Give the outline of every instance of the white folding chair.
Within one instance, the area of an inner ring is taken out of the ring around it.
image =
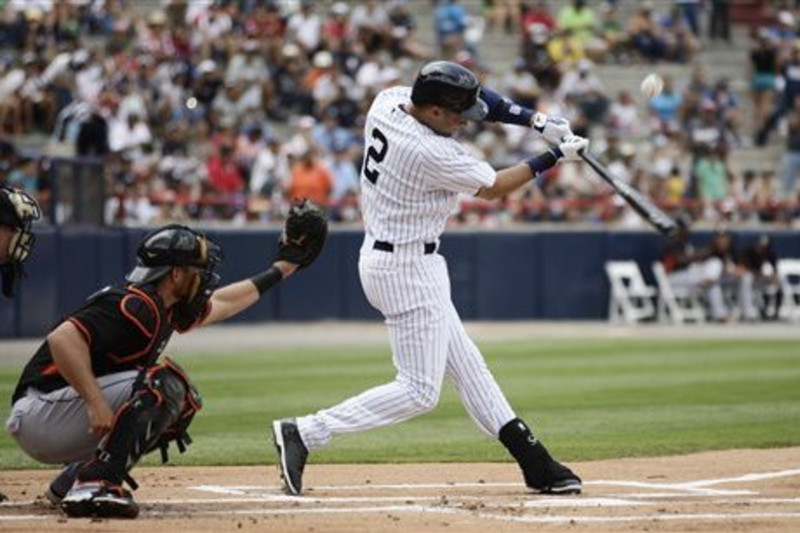
[[[705,321],[705,309],[700,299],[700,294],[693,288],[672,286],[666,271],[662,263],[657,261],[651,265],[658,289],[658,315],[660,321],[670,321],[675,324],[682,324],[688,322],[694,322],[701,323]]]
[[[800,259],[779,259],[777,263],[777,269],[781,287],[782,295],[782,299],[781,308],[779,312],[779,317],[791,321],[800,321]]]
[[[657,294],[656,289],[647,285],[636,262],[632,261],[609,261],[604,265],[611,286],[609,301],[609,320],[615,323],[624,322],[632,324],[655,316],[656,311],[653,300]]]

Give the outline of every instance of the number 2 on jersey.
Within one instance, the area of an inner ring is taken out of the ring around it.
[[[370,144],[364,162],[363,174],[373,184],[375,184],[380,174],[378,170],[370,167],[370,162],[374,161],[373,167],[384,160],[388,150],[388,141],[383,133],[377,128],[373,128],[371,135],[373,140]]]

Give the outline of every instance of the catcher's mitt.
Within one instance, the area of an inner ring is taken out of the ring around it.
[[[312,202],[304,199],[293,205],[290,210],[279,243],[278,260],[283,260],[295,264],[300,268],[310,265],[317,257],[323,248],[327,235],[328,227],[326,213]]]

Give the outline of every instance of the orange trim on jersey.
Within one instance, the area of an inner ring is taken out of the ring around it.
[[[92,338],[91,334],[87,328],[77,319],[73,317],[68,317],[67,320],[75,326],[84,337],[87,343],[87,344],[91,346]]]
[[[43,376],[47,376],[56,375],[58,374],[58,370],[55,364],[53,363],[52,363],[46,367],[41,371],[40,375]]]
[[[124,316],[132,322],[143,332],[146,337],[151,338],[155,333],[148,331],[146,327],[133,315],[126,310],[125,306],[126,300],[139,296],[137,295],[128,294],[123,297],[119,304],[120,310]]]
[[[156,326],[152,335],[147,335],[151,339],[149,343],[144,349],[129,356],[120,356],[110,352],[108,354],[115,362],[122,363],[129,362],[149,353],[158,337],[157,333],[160,331],[161,321],[161,315],[158,306],[148,294],[133,286],[129,286],[128,291],[140,296],[143,300],[152,310],[156,318]]]

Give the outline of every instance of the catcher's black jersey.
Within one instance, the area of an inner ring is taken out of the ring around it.
[[[81,333],[89,346],[93,375],[100,376],[154,365],[176,328],[171,322],[171,314],[165,308],[159,295],[147,286],[129,286],[125,287],[109,287],[90,297],[84,305],[66,317]],[[12,397],[12,404],[25,394],[29,386],[43,392],[49,392],[69,385],[56,369],[49,346],[46,340],[26,366]]]

